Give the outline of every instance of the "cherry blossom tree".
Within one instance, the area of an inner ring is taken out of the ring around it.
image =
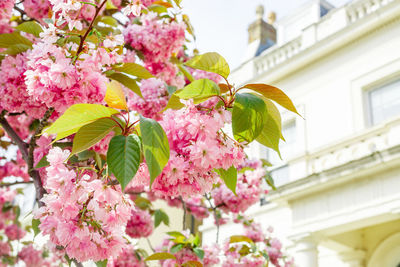
[[[285,254],[280,241],[273,236],[272,228],[266,229],[245,214],[249,207],[257,203],[267,192],[264,184],[274,187],[262,161],[248,159],[243,149],[254,140],[279,153],[279,142],[282,138],[281,119],[276,103],[297,114],[296,108],[283,91],[271,85],[259,84],[234,85],[229,82],[230,68],[225,59],[215,52],[200,54],[187,48],[186,44],[194,39],[194,30],[182,9],[180,0],[153,1],[148,0],[4,0],[0,2],[0,46],[1,52],[0,79],[0,144],[2,149],[0,167],[0,266],[20,265],[31,266],[56,266],[94,261],[99,266],[147,266],[148,261],[158,261],[161,266],[294,266],[293,259]],[[183,229],[173,229],[161,245],[154,246],[154,254],[137,246],[139,238],[148,238],[159,224],[169,224],[169,214],[151,204],[156,200],[163,200],[171,206],[183,209]],[[186,224],[189,214],[198,220],[212,218],[218,230],[214,245],[204,245],[195,229],[189,230]],[[243,235],[232,235],[228,240],[219,240],[219,226],[230,221],[243,225]],[[27,192],[34,187],[34,200]],[[25,219],[34,217],[28,224]]]

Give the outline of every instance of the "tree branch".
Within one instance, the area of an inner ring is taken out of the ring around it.
[[[6,183],[2,183],[1,182],[0,187],[8,187],[13,185],[26,184],[32,183],[34,181],[18,181],[16,182]]]

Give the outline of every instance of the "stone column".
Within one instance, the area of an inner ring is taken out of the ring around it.
[[[306,235],[306,236],[300,238],[296,240],[295,241],[296,253],[295,257],[295,261],[298,267],[318,267],[318,245],[317,240],[310,235]]]
[[[364,267],[365,251],[359,250],[353,250],[351,251],[341,252],[339,255],[344,264],[345,267]]]

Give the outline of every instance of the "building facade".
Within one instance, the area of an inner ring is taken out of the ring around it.
[[[312,0],[288,17],[276,22],[271,15],[267,23],[262,7],[257,10],[257,19],[249,28],[249,44],[242,64],[232,73],[231,78],[237,86],[247,83],[267,83],[283,89],[292,99],[304,119],[286,111],[282,115],[283,134],[286,140],[281,146],[283,161],[272,151],[268,151],[255,143],[247,153],[254,158],[266,158],[275,165],[270,170],[278,188],[267,195],[263,204],[252,207],[250,212],[258,222],[274,226],[276,232],[295,259],[299,267],[400,267],[400,0],[355,0],[337,9],[324,0]],[[216,230],[207,220],[202,227],[204,240],[213,240]],[[224,225],[220,231],[221,235],[233,232],[234,225]]]

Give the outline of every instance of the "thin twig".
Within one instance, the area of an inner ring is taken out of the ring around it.
[[[154,247],[152,245],[150,240],[148,239],[150,238],[146,238],[148,244],[150,248],[153,252],[154,254],[155,250]]]
[[[0,187],[7,187],[15,185],[24,184],[29,184],[34,182],[32,181],[18,181],[16,182],[6,183],[2,183],[1,182]]]
[[[94,22],[100,11],[107,1],[108,0],[104,0],[96,9],[95,15],[94,16],[87,30],[83,36],[80,36],[80,44],[76,54],[76,60],[77,60],[79,56],[83,49],[84,42],[86,39],[91,30],[92,30]]]
[[[187,214],[186,204],[182,198],[181,196],[180,199],[182,204],[183,210],[184,211],[183,216],[182,229],[185,230],[186,228],[186,212]]]
[[[219,241],[219,230],[220,228],[219,219],[217,215],[217,211],[216,213],[217,208],[212,204],[211,199],[206,193],[205,195],[204,195],[208,202],[209,202],[210,206],[211,207],[213,211],[214,217],[216,224],[217,227],[216,240],[217,245]]]

